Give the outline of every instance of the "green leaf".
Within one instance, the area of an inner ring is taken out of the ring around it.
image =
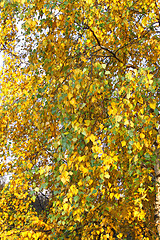
[[[92,192],[92,194],[98,193],[97,192],[97,190],[95,188]]]
[[[79,200],[79,196],[75,196],[74,199],[75,203],[76,202]]]

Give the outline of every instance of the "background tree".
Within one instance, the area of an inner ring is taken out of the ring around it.
[[[160,138],[158,134],[159,124],[159,73],[160,69],[159,56],[159,1],[120,1],[112,0],[96,1],[88,0],[80,2],[74,0],[42,1],[7,1],[1,2],[1,15],[0,42],[4,57],[4,66],[1,71],[0,141],[1,153],[1,174],[12,173],[12,180],[1,190],[0,209],[0,230],[2,239],[126,239],[158,239],[159,234],[159,146]],[[48,196],[48,204],[41,212],[32,207],[37,196],[45,191]],[[17,26],[21,20],[21,33]]]

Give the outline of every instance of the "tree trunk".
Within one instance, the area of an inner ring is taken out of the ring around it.
[[[156,150],[156,156],[157,154],[155,169],[156,185],[156,195],[155,210],[155,216],[157,228],[158,234],[160,238],[160,152],[158,147]]]

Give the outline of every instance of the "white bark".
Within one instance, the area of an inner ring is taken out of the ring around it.
[[[155,207],[156,223],[158,232],[159,238],[160,236],[160,152],[158,148],[156,151],[157,152],[157,156],[155,168],[156,185],[156,198]]]

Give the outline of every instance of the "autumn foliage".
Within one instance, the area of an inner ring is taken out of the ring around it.
[[[56,239],[100,240],[125,239],[158,239],[160,218],[157,213],[156,193],[160,192],[157,181],[158,177],[155,173],[155,168],[158,164],[158,150],[160,146],[159,124],[160,98],[159,82],[160,70],[160,2],[156,0],[122,0],[87,0],[83,1],[69,0],[40,0],[32,1],[28,0],[10,1],[5,1],[0,2],[0,49],[3,54],[3,66],[0,71],[1,81],[0,104],[0,172],[2,177],[11,174],[10,180],[0,190],[0,239]],[[40,210],[36,210],[35,203],[41,193],[47,200]]]

